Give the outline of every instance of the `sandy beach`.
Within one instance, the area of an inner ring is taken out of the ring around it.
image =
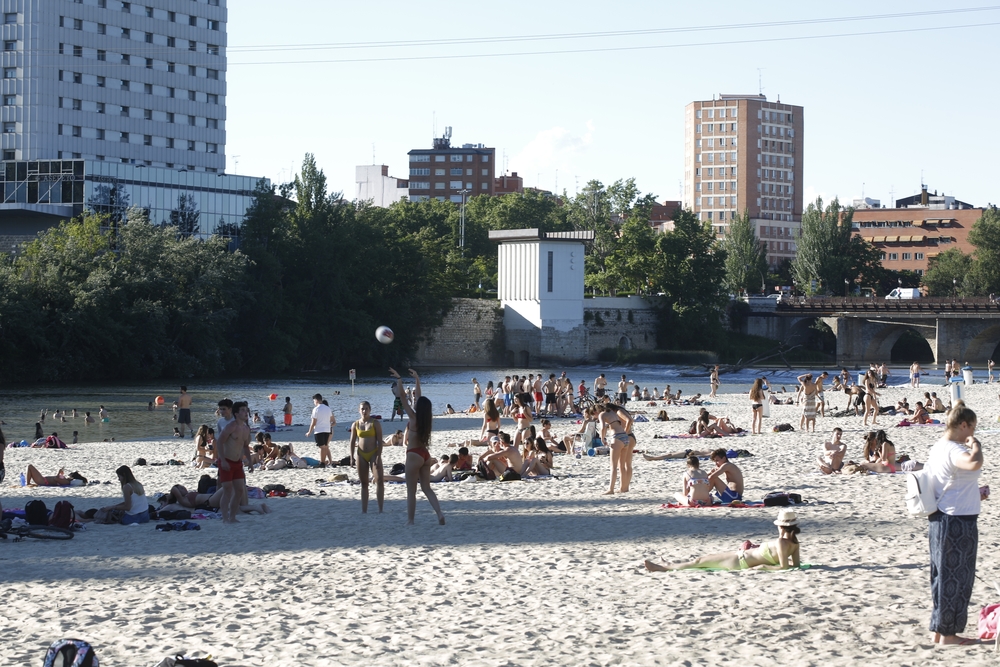
[[[643,559],[682,560],[775,536],[773,508],[663,509],[680,491],[684,462],[636,460],[631,492],[607,497],[608,457],[556,457],[557,479],[500,483],[471,481],[435,484],[448,524],[440,526],[420,493],[415,526],[405,526],[405,487],[387,485],[385,514],[361,514],[358,484],[325,486],[327,495],[268,499],[271,515],[242,517],[239,526],[203,520],[199,532],[159,532],[152,523],[132,527],[91,525],[69,542],[0,540],[0,562],[7,600],[0,608],[0,665],[39,665],[48,643],[63,637],[83,638],[95,646],[103,666],[146,666],[178,653],[211,655],[222,665],[676,665],[854,665],[995,665],[993,646],[933,647],[926,629],[930,611],[927,522],[906,515],[903,475],[819,475],[814,464],[832,427],[844,428],[849,458],[861,459],[862,418],[818,418],[816,434],[798,432],[800,407],[773,405],[764,429],[788,421],[796,431],[720,439],[653,439],[685,432],[698,407],[668,407],[669,414],[685,421],[638,423],[638,449],[653,453],[687,449],[747,449],[754,456],[736,460],[746,477],[746,499],[758,500],[774,489],[800,493],[809,503],[801,507],[801,551],[807,570],[646,573]],[[0,492],[3,508],[21,508],[31,498],[72,501],[78,511],[120,501],[117,483],[68,489],[19,487],[18,475],[31,462],[45,474],[76,470],[92,480],[114,481],[114,468],[142,457],[151,463],[191,458],[191,440],[91,443],[66,450],[7,449],[7,478]],[[982,505],[978,567],[979,581],[973,592],[967,634],[973,634],[979,607],[1000,599],[991,582],[1000,580],[998,498]],[[998,386],[976,385],[965,390],[968,404],[978,413],[986,460],[981,481],[998,491]],[[878,419],[900,451],[922,462],[943,426],[894,428],[900,417]],[[194,489],[203,471],[185,465],[133,468],[151,496],[178,482]],[[254,472],[248,483],[320,491],[317,481],[348,469]],[[479,417],[436,417],[431,454],[452,452],[446,444],[479,434]],[[720,395],[708,408],[747,429],[751,418],[746,395]],[[926,391],[946,392],[939,383],[916,390],[900,387],[883,390],[883,406],[906,395],[912,404]],[[575,420],[554,420],[557,437],[578,429]],[[337,431],[333,457],[347,456],[345,434]],[[405,456],[398,446],[383,453],[387,468]],[[829,405],[844,408],[845,396],[827,390]],[[652,419],[660,407],[635,408]]]

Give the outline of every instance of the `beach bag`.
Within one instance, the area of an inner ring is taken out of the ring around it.
[[[29,525],[48,525],[48,511],[44,502],[40,500],[31,500],[25,506],[25,519]]]
[[[66,529],[70,528],[76,519],[73,505],[66,501],[59,501],[55,506],[48,521],[49,525]]]
[[[158,519],[170,521],[179,520],[187,520],[191,518],[192,514],[189,510],[168,510],[166,511],[160,511],[158,515]]]
[[[998,623],[998,616],[1000,616],[1000,603],[995,603],[986,606],[980,609],[977,628],[978,634],[978,638],[984,640],[996,640]]]
[[[788,506],[793,503],[788,493],[782,492],[771,492],[764,496],[763,501],[763,505],[766,507],[783,507]]]
[[[99,667],[99,661],[91,646],[85,641],[74,639],[65,639],[54,642],[48,649],[42,667]]]
[[[391,475],[396,476],[403,475],[405,472],[405,464],[401,463],[396,463],[391,467],[390,472]]]
[[[271,484],[265,485],[262,489],[263,493],[270,494],[275,491],[280,492],[286,492],[287,490],[285,486],[281,484]]]
[[[773,427],[773,432],[780,432],[795,431],[794,427],[790,424],[786,423],[782,423],[777,425]]]
[[[907,487],[905,498],[907,510],[913,516],[926,517],[938,511],[937,504],[930,478],[925,469],[905,474]]]

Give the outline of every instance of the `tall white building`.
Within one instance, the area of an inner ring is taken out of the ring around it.
[[[403,199],[408,199],[409,193],[407,180],[389,176],[387,165],[361,165],[356,167],[356,181],[357,189],[355,200],[359,202],[371,201],[374,206],[386,208]]]
[[[4,160],[87,159],[196,171],[222,172],[225,168],[226,18],[225,0],[143,0],[139,3],[110,0],[2,0],[3,71],[0,144]]]

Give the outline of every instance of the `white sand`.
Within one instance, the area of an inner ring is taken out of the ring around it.
[[[686,431],[687,422],[637,424],[639,448],[655,453],[673,449],[722,447],[751,450],[756,456],[738,461],[746,476],[748,500],[774,490],[796,491],[815,503],[802,507],[802,560],[816,565],[808,571],[645,573],[643,558],[683,559],[773,537],[775,509],[661,509],[680,489],[683,463],[636,461],[631,493],[607,498],[608,458],[557,457],[558,472],[570,478],[533,482],[436,484],[448,525],[438,526],[427,502],[419,494],[416,527],[405,527],[405,488],[389,484],[385,514],[361,515],[358,485],[327,487],[328,496],[272,499],[273,515],[244,517],[238,527],[205,520],[199,532],[157,532],[153,526],[92,526],[69,542],[0,542],[5,599],[0,608],[0,665],[38,664],[47,644],[67,635],[91,641],[105,666],[150,665],[178,652],[211,654],[224,665],[448,664],[479,665],[731,664],[850,665],[996,664],[992,647],[933,648],[928,639],[929,596],[926,521],[908,518],[903,505],[903,476],[813,476],[820,442],[835,424],[845,429],[850,458],[860,456],[860,418],[818,419],[818,434],[789,433],[711,440],[653,440],[652,434]],[[0,499],[5,507],[22,507],[29,498],[70,499],[79,510],[118,501],[117,484],[71,489],[23,489],[12,485],[29,461],[49,475],[61,466],[103,481],[114,479],[113,468],[142,456],[152,462],[189,457],[190,440],[82,445],[67,451],[7,450],[7,477]],[[996,501],[983,503],[978,573],[987,581],[1000,580]],[[152,494],[179,482],[193,488],[202,471],[186,467],[145,467],[135,471]],[[942,427],[889,429],[899,451],[923,460]],[[252,484],[277,483],[319,491],[316,481],[331,471],[295,470],[250,475]],[[443,444],[478,432],[478,419],[436,418],[434,454],[447,451]],[[967,390],[969,403],[980,414],[981,430],[997,428],[997,388],[978,385]],[[748,427],[747,397],[722,395],[710,409]],[[973,633],[979,606],[1000,600],[1000,594],[977,582],[971,604],[969,633]],[[982,433],[987,459],[981,483],[995,482],[997,433]],[[765,427],[789,421],[798,429],[798,407],[774,406]],[[923,391],[887,389],[885,399],[918,398]],[[692,420],[698,408],[669,408],[670,415]],[[404,458],[399,447],[385,453],[386,466]],[[557,435],[578,427],[557,419]],[[832,404],[843,408],[843,395],[828,391]],[[335,455],[346,455],[346,442],[338,440]]]

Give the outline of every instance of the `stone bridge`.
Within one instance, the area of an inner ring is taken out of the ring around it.
[[[837,363],[842,366],[890,360],[892,348],[905,332],[913,331],[927,341],[936,363],[942,363],[947,359],[983,364],[992,357],[1000,344],[1000,306],[991,299],[940,299],[886,300],[859,298],[793,298],[779,303],[774,299],[751,298],[751,311],[746,332],[795,344],[818,319],[831,328],[837,339]]]

